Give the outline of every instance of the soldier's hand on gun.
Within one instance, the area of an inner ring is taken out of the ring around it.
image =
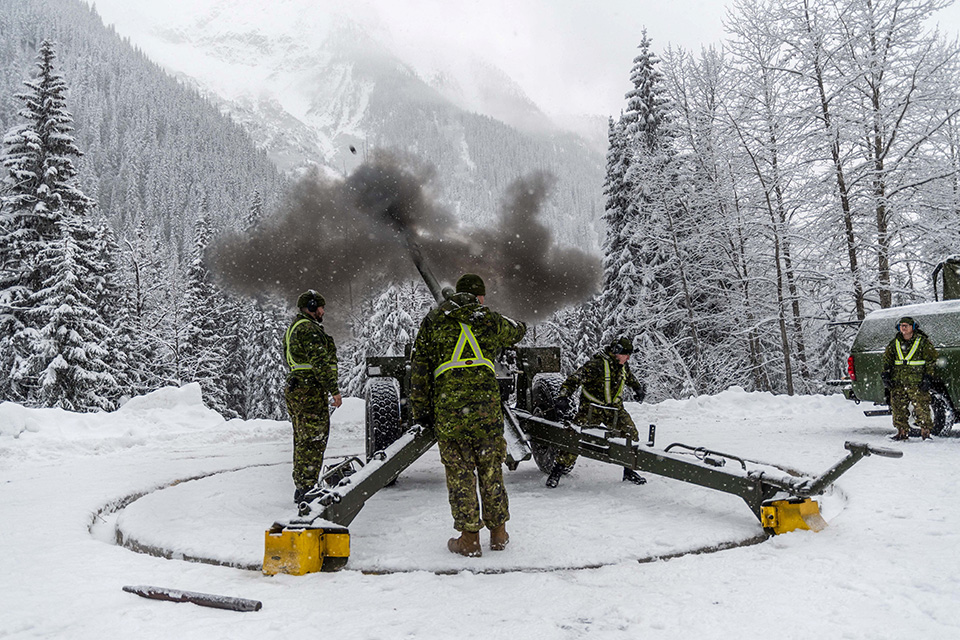
[[[339,408],[342,404],[342,398],[341,394],[337,394],[333,396],[332,397],[332,404],[334,408]]]
[[[558,396],[555,400],[554,407],[559,417],[564,418],[568,416],[571,408],[571,402],[569,396]]]
[[[414,424],[418,424],[425,430],[429,431],[433,429],[433,421],[431,415],[418,415],[420,416],[415,416],[413,420]]]
[[[919,390],[922,392],[927,392],[931,389],[932,385],[932,377],[928,374],[923,374],[923,375],[919,384]]]
[[[635,401],[639,403],[643,403],[646,395],[646,386],[642,381],[639,387],[634,390]]]

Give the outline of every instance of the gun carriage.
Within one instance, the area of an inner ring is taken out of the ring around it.
[[[578,425],[555,413],[554,403],[563,379],[560,373],[560,349],[555,347],[521,347],[500,353],[496,365],[504,412],[504,436],[507,443],[507,467],[512,470],[530,459],[546,474],[551,470],[560,450],[589,458],[705,487],[741,497],[767,533],[778,534],[798,529],[820,530],[826,525],[813,498],[822,494],[836,479],[865,456],[901,457],[903,452],[850,442],[845,443],[846,456],[818,477],[797,476],[726,453],[680,443],[657,449],[655,442],[655,427],[651,424],[647,442],[634,442],[616,435],[612,428]],[[349,555],[349,526],[371,495],[389,485],[437,442],[432,430],[413,423],[406,401],[410,386],[409,350],[404,356],[367,358],[365,461],[353,456],[327,468],[299,506],[298,516],[276,522],[265,533],[264,574],[288,573],[298,575],[318,571],[335,571],[346,565]],[[414,263],[438,304],[452,291],[443,289],[424,261],[418,246],[407,242]]]

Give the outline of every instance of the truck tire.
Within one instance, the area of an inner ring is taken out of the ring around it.
[[[931,408],[933,416],[933,425],[932,434],[938,436],[949,436],[956,418],[956,415],[948,396],[941,390],[935,389],[930,392],[931,400]]]
[[[374,453],[385,449],[399,438],[403,432],[401,418],[399,381],[392,377],[373,377],[368,380],[365,389],[365,452],[367,462],[373,457]]]
[[[559,394],[560,387],[565,379],[560,373],[542,373],[534,376],[531,389],[534,415],[550,420],[557,420],[570,417],[568,416],[558,416],[555,407],[555,401]],[[542,444],[535,441],[530,441],[533,458],[538,468],[544,473],[549,474],[555,466],[559,451],[555,446]]]

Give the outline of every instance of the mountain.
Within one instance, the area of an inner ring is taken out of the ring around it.
[[[185,240],[193,237],[193,225],[201,208],[208,207],[215,230],[241,228],[253,203],[259,200],[269,209],[280,200],[288,181],[244,130],[193,89],[177,81],[103,25],[100,15],[78,0],[32,0],[28,2],[0,2],[0,131],[5,132],[24,123],[17,114],[24,104],[14,96],[24,90],[23,82],[35,74],[37,51],[42,40],[53,41],[57,54],[55,66],[68,86],[67,109],[72,113],[77,145],[84,154],[77,163],[82,190],[98,202],[98,211],[109,221],[120,238],[130,240],[138,227],[176,256],[182,256]]]
[[[557,186],[544,214],[562,242],[598,251],[604,159],[598,144],[557,128],[503,71],[468,52],[441,56],[415,55],[395,43],[388,25],[379,24],[370,14],[360,15],[307,0],[288,0],[265,4],[239,0],[200,0],[187,4],[98,3],[106,20],[167,70],[194,86],[238,122],[283,171],[294,173],[308,165],[318,165],[335,174],[348,174],[375,148],[394,148],[415,155],[436,168],[438,197],[467,224],[490,224],[507,185],[532,171],[546,170],[557,176]],[[597,130],[605,135],[605,121]]]

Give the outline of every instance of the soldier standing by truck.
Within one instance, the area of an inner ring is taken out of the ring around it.
[[[930,393],[938,354],[929,339],[912,317],[904,316],[898,322],[898,333],[885,349],[881,377],[885,388],[889,390],[891,411],[894,427],[898,430],[893,440],[904,441],[909,438],[909,404],[913,404],[916,421],[920,427],[922,440],[928,439],[933,426],[930,408]]]
[[[293,426],[293,478],[295,486],[294,502],[299,504],[305,493],[317,483],[329,435],[330,417],[328,396],[332,396],[334,407],[340,407],[342,400],[338,385],[338,366],[334,339],[325,333],[322,323],[326,302],[319,293],[311,289],[301,294],[296,302],[299,312],[284,335],[285,360],[290,369],[286,382],[284,395]]]
[[[504,526],[509,517],[508,497],[503,482],[502,466],[506,456],[500,390],[493,362],[499,350],[519,342],[525,336],[526,326],[499,314],[484,306],[485,286],[479,275],[465,274],[457,281],[455,293],[428,314],[421,323],[415,342],[411,360],[412,372],[410,400],[415,423],[434,427],[446,478],[448,496],[455,528],[461,535],[448,541],[448,550],[471,558],[483,555],[478,533],[485,525],[490,531],[490,550],[503,550],[510,539]]]
[[[624,386],[629,386],[633,391],[637,401],[642,403],[646,392],[645,384],[638,380],[631,371],[628,362],[633,350],[633,344],[627,337],[620,337],[595,355],[564,381],[560,388],[556,402],[556,409],[562,419],[570,413],[572,395],[582,386],[580,406],[572,421],[580,425],[595,425],[602,424],[636,442],[639,437],[637,429],[631,417],[624,407],[621,395]],[[575,453],[561,452],[546,481],[546,487],[556,488],[561,477],[571,471],[578,457]],[[646,479],[631,469],[624,467],[623,480],[640,485],[646,483]]]

